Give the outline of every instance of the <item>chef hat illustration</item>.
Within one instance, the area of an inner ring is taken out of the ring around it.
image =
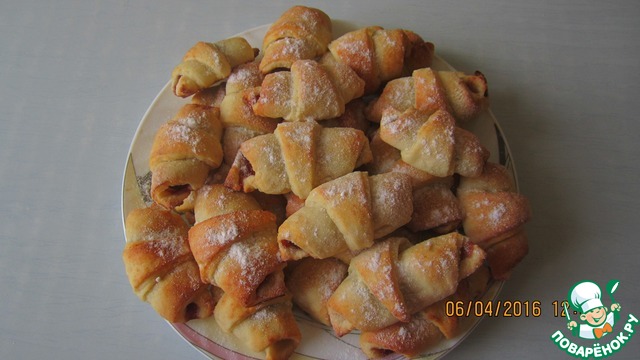
[[[599,307],[603,307],[603,304],[601,300],[601,291],[598,285],[592,282],[585,281],[587,282],[582,282],[574,286],[570,293],[570,298],[572,306],[583,313],[585,313],[591,310]]]

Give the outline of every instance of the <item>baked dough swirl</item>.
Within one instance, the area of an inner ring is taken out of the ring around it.
[[[328,309],[333,329],[339,337],[353,330],[372,331],[384,328],[400,321],[409,322],[413,314],[454,293],[460,280],[470,275],[481,265],[485,257],[484,251],[459,233],[454,232],[429,239],[413,246],[406,238],[394,237],[378,243],[351,259],[348,276],[335,291],[328,302]]]
[[[173,118],[159,128],[155,135],[150,154],[149,163],[152,176],[152,182],[150,192],[154,201],[167,209],[173,209],[181,204],[196,190],[203,186],[211,170],[218,168],[222,162],[223,154],[221,143],[222,125],[220,121],[218,108],[196,104],[186,104],[180,108]]]
[[[228,295],[233,297],[244,306],[253,306],[261,302],[283,295],[285,290],[283,269],[285,265],[278,255],[279,251],[276,239],[277,232],[276,217],[273,213],[261,209],[257,201],[248,194],[235,192],[218,183],[201,188],[197,193],[194,206],[195,224],[189,231],[189,243],[200,270],[201,277],[204,281],[220,288]]]
[[[291,192],[301,198],[306,198],[312,189],[326,182],[347,174],[372,159],[368,139],[362,131],[350,128],[325,128],[314,122],[297,122],[293,123],[280,123],[272,134],[261,135],[248,140],[241,145],[236,158],[225,181],[225,185],[235,190],[249,192],[256,190],[269,194],[285,194]]]
[[[302,207],[285,220],[278,230],[278,240],[282,258],[286,260],[298,259],[308,256],[319,258],[337,257],[348,259],[353,255],[373,245],[374,240],[387,235],[410,221],[413,208],[410,180],[406,175],[398,173],[389,173],[371,176],[364,172],[356,171],[319,186],[312,191]]]
[[[384,111],[389,107],[401,112],[412,108],[429,113],[439,110],[445,110],[451,113],[458,123],[469,122],[479,116],[489,105],[489,99],[487,83],[486,79],[482,73],[478,71],[471,75],[456,71],[440,71],[429,68],[414,70],[411,76],[395,79],[386,84],[381,95],[371,103],[367,115],[370,121],[380,122]]]
[[[371,94],[378,90],[381,86],[390,80],[409,75],[414,70],[430,66],[433,58],[434,44],[425,41],[418,35],[411,31],[402,29],[384,29],[379,26],[371,26],[349,32],[332,41],[329,45],[330,54],[353,69],[365,82],[365,94]]]
[[[263,56],[260,62],[260,70],[264,73],[268,73],[278,69],[289,69],[296,60],[313,59],[325,53],[328,45],[332,38],[332,22],[329,16],[319,9],[303,6],[293,6],[284,12],[267,30],[263,39]]]
[[[193,319],[208,318],[211,314],[221,293],[201,281],[197,265],[190,251],[187,238],[188,226],[179,215],[155,205],[145,208],[135,209],[128,214],[125,221],[126,235],[127,240],[122,256],[128,278],[135,294],[143,301],[148,302],[162,317],[171,322],[185,322]]]

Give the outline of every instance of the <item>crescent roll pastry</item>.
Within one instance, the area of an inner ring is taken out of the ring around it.
[[[331,57],[324,57],[320,63],[314,60],[298,60],[291,65],[290,71],[283,71],[267,74],[261,86],[259,96],[253,107],[254,111],[257,115],[274,118],[282,118],[287,121],[323,120],[337,117],[344,113],[346,104],[352,100],[362,96],[364,89],[364,81],[348,66],[338,62]]]
[[[223,294],[214,312],[214,318],[221,329],[227,333],[232,334],[254,351],[265,353],[265,360],[284,360],[290,357],[301,341],[301,334],[292,310],[291,296],[286,294],[250,307],[245,306],[228,294]]]
[[[374,331],[384,328],[400,321],[407,322],[411,320],[411,315],[454,293],[460,280],[470,275],[484,262],[485,254],[483,250],[469,241],[465,236],[455,232],[429,239],[412,246],[408,239],[400,237],[390,238],[376,244],[354,257],[349,265],[349,274],[329,299],[328,310],[334,331],[341,336],[355,329],[366,331]]]
[[[399,322],[383,329],[375,331],[363,332],[360,336],[360,345],[362,350],[370,359],[381,358],[393,353],[401,354],[408,358],[416,357],[430,348],[443,338],[451,339],[459,333],[459,322],[457,316],[446,316],[446,305],[448,301],[470,301],[483,294],[487,289],[489,274],[485,267],[481,266],[475,272],[459,282],[458,288],[454,294],[429,306],[413,315],[409,322]]]
[[[261,302],[283,295],[285,291],[283,268],[285,264],[280,260],[278,253],[276,216],[270,212],[261,210],[256,200],[249,194],[234,192],[219,183],[201,188],[196,195],[194,210],[196,223],[189,231],[189,243],[199,268],[202,280],[220,288],[228,295],[233,297],[244,306],[252,306]]]
[[[459,227],[463,217],[462,211],[458,199],[453,191],[454,177],[438,177],[418,169],[402,161],[400,151],[383,141],[379,135],[379,131],[375,131],[371,139],[370,144],[373,160],[365,166],[371,173],[376,174],[391,172],[397,172],[405,174],[410,177],[413,189],[413,212],[411,220],[406,226],[412,231],[416,232],[430,230],[438,234],[444,234],[450,232]]]
[[[437,110],[445,110],[451,113],[458,122],[462,123],[470,121],[475,118],[489,106],[488,90],[486,79],[483,74],[477,71],[472,75],[454,71],[439,71],[428,68],[414,70],[411,77],[404,77],[390,81],[385,87],[382,93],[371,105],[368,110],[368,120],[379,123],[385,110],[390,107],[400,112],[412,108],[431,113]]]
[[[185,322],[193,319],[210,317],[218,299],[217,292],[212,292],[210,285],[203,283],[200,279],[197,265],[190,251],[187,239],[188,226],[179,215],[157,206],[132,210],[127,216],[125,224],[127,242],[122,255],[127,275],[134,292],[141,300],[149,303],[162,317],[171,322]]]
[[[293,260],[309,256],[316,258],[341,257],[345,254],[356,253],[373,245],[375,239],[381,238],[409,222],[412,214],[411,188],[409,178],[403,174],[392,173],[370,176],[365,172],[353,172],[314,188],[305,201],[305,205],[285,220],[278,230],[278,240],[282,259]]]
[[[407,225],[410,230],[415,232],[427,230],[430,230],[438,234],[445,234],[453,231],[460,226],[463,218],[463,213],[460,203],[452,189],[454,185],[454,181],[453,177],[448,177],[444,178],[435,178],[435,180],[423,186],[414,189],[413,194],[414,211],[411,220]]]
[[[456,173],[468,177],[478,176],[482,171],[483,167],[489,156],[489,152],[480,142],[476,135],[457,126],[454,118],[447,111],[439,110],[430,114],[416,109],[410,109],[403,112],[399,112],[391,108],[386,110],[380,124],[380,138],[387,143],[400,150],[402,160],[411,165],[434,176],[443,177],[450,176]]]
[[[187,51],[182,60],[172,71],[172,88],[175,95],[182,97],[188,97],[204,89],[211,87],[218,82],[228,77],[235,66],[251,61],[255,58],[256,53],[247,40],[241,37],[234,37],[213,43],[201,41],[197,43]]]
[[[399,29],[384,29],[379,26],[371,26],[349,32],[332,41],[329,45],[329,50],[332,56],[351,67],[365,82],[365,94],[370,94],[378,90],[380,86],[390,80],[404,76],[409,76],[413,70],[430,66],[433,58],[434,44],[425,41],[419,36],[411,31]]]
[[[457,327],[457,318],[444,315],[446,300],[442,300],[414,314],[409,322],[399,322],[385,328],[375,331],[370,331],[361,333],[359,341],[361,349],[369,359],[374,359],[383,358],[392,353],[401,354],[408,358],[416,357],[433,345],[442,339],[444,334],[454,334]]]
[[[509,277],[511,270],[528,254],[528,243],[524,230],[524,224],[531,219],[531,211],[528,199],[517,192],[514,181],[506,168],[498,164],[489,162],[485,165],[483,173],[479,177],[473,178],[462,177],[456,191],[464,213],[464,219],[462,223],[465,234],[474,242],[486,250],[488,263],[494,277],[498,279],[505,279]]]
[[[253,110],[252,106],[259,94],[259,88],[264,78],[258,67],[258,62],[254,61],[240,65],[233,70],[226,82],[225,95],[220,104],[220,117],[225,129],[222,140],[225,163],[232,164],[239,148],[243,142],[255,136],[272,133],[280,120],[256,115]]]
[[[401,152],[381,139],[379,128],[371,135],[370,146],[372,157],[371,161],[364,166],[372,174],[379,174],[389,172],[399,172],[407,175],[411,178],[412,188],[417,188],[429,183],[440,178],[418,169],[404,162],[401,158]]]
[[[330,321],[327,308],[327,302],[329,298],[347,275],[348,265],[341,261],[335,258],[317,259],[307,257],[289,264],[285,270],[287,288],[291,293],[294,304],[308,314],[314,319],[330,327]]]
[[[285,11],[268,29],[263,39],[263,57],[260,63],[260,69],[264,74],[279,69],[288,69],[296,60],[313,59],[327,52],[327,47],[332,38],[332,23],[330,17],[320,9],[302,6],[294,6]]]
[[[192,191],[196,190],[204,184],[210,171],[219,167],[222,161],[222,149],[221,145],[222,125],[220,121],[218,108],[195,104],[186,104],[180,108],[173,118],[159,128],[155,135],[150,154],[149,164],[152,175],[151,196],[155,202],[168,209],[172,209],[182,204]]]
[[[371,157],[368,140],[362,131],[349,128],[324,128],[315,122],[297,122],[293,123],[280,123],[273,134],[265,134],[243,142],[224,184],[235,190],[248,192],[256,190],[269,194],[284,194],[291,192],[302,198],[306,198],[310,191],[316,186],[349,173],[359,166],[369,161]]]

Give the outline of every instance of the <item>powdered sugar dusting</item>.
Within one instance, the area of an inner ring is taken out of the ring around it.
[[[378,178],[383,179],[379,186],[372,188],[372,194],[373,208],[397,208],[400,204],[398,202],[407,198],[401,195],[410,191],[407,181],[403,181],[404,177],[394,176],[394,173],[387,173],[389,174],[378,175]]]
[[[331,270],[323,273],[323,280],[320,284],[319,293],[323,301],[325,301],[334,293],[336,289],[341,283],[344,280],[346,273],[341,267],[336,266],[336,267],[331,268]]]
[[[229,76],[227,80],[226,90],[228,94],[255,87],[260,86],[264,77],[258,67],[256,61],[251,63],[243,64],[235,68]]]
[[[497,205],[496,205],[489,214],[489,218],[494,224],[498,222],[503,216],[506,212],[507,211],[506,206],[505,204],[501,203]]]
[[[384,112],[380,122],[382,127],[384,127],[384,131],[390,134],[402,134],[407,132],[413,127],[411,122],[406,121],[402,121],[400,117],[400,113],[393,111]]]
[[[305,83],[306,87],[296,89],[302,98],[296,104],[296,111],[302,119],[309,120],[317,120],[340,116],[339,105],[342,100],[333,84],[326,74],[326,70],[322,69],[323,66],[312,60],[299,61],[294,64],[301,79],[301,83]],[[324,105],[318,109],[318,104]]]
[[[484,201],[479,202],[474,205],[477,208],[485,207],[483,208],[491,207],[487,213],[481,212],[478,217],[481,220],[486,220],[489,222],[489,226],[497,227],[507,212],[507,206],[503,203],[494,204],[490,203],[487,199],[482,200]]]
[[[281,52],[279,55],[290,58],[299,59],[304,59],[306,55],[307,50],[306,49],[307,45],[304,40],[295,38],[288,37],[279,40],[279,42],[282,42]]]
[[[219,47],[215,44],[209,44],[211,45],[207,47],[210,49],[208,56],[208,59],[211,65],[212,64],[215,68],[219,68],[223,61],[221,57],[221,52]]]
[[[446,103],[441,93],[441,89],[434,87],[434,84],[427,79],[418,75],[414,80],[415,88],[420,89],[429,89],[429,91],[433,95],[429,96],[420,97],[425,102],[420,104],[420,108],[427,109],[441,109],[446,108]]]
[[[312,137],[311,137],[313,126],[311,123],[297,123],[292,125],[287,128],[289,137],[295,141],[296,143],[303,144],[303,146],[310,148],[311,146]]]
[[[433,157],[439,161],[450,161],[453,155],[451,151],[450,145],[454,143],[454,132],[452,127],[446,127],[443,131],[439,131],[434,134],[432,133],[430,137],[421,137],[419,141],[425,155]]]
[[[160,257],[166,259],[172,259],[177,257],[185,253],[186,248],[184,240],[177,238],[164,238],[155,241],[151,243],[151,249]]]
[[[376,306],[372,306],[372,302],[377,301],[365,284],[361,280],[356,283],[357,285],[351,288],[353,289],[357,295],[357,299],[360,306],[356,308],[352,306],[349,310],[352,314],[359,313],[362,319],[365,324],[369,324],[375,321],[375,320],[379,315],[376,310]]]
[[[159,257],[166,259],[172,259],[181,255],[188,251],[186,235],[180,228],[168,224],[159,230],[153,229],[147,227],[143,229],[138,236],[147,243],[148,248],[152,251]]]
[[[205,237],[209,245],[219,247],[221,247],[233,242],[240,235],[240,230],[235,222],[231,221],[224,221],[218,226],[207,229]]]
[[[452,267],[456,262],[458,257],[457,252],[452,249],[443,249],[443,250],[438,257],[430,257],[424,261],[415,265],[419,266],[422,269],[424,273],[434,272],[440,276],[446,277],[450,271]]]
[[[326,196],[334,200],[334,204],[338,204],[347,199],[351,200],[353,199],[362,204],[366,204],[369,200],[366,194],[369,192],[363,188],[363,184],[359,181],[359,177],[352,177],[347,179],[337,179],[340,180],[348,180],[346,181],[336,181],[336,180],[326,183],[323,187]]]
[[[404,49],[403,45],[405,45],[397,40],[399,40],[400,39],[396,36],[391,36],[395,33],[391,30],[378,30],[375,35],[381,37],[381,42],[387,44],[387,47],[395,49],[398,48]]]
[[[263,325],[271,322],[277,320],[277,312],[273,311],[273,308],[270,306],[266,306],[256,311],[252,316],[252,320],[256,321]]]
[[[274,118],[282,117],[286,119],[290,117],[292,104],[291,83],[291,74],[288,70],[267,74],[261,85],[260,94],[254,107],[254,111],[259,115]]]
[[[205,125],[206,117],[207,115],[203,112],[191,112],[187,116],[175,119],[167,124],[166,134],[171,141],[189,145],[195,152],[200,147],[202,142],[202,135],[200,133]]]
[[[338,40],[335,44],[334,53],[344,61],[357,72],[360,73],[364,71],[370,71],[373,66],[372,60],[374,55],[373,51],[374,51],[367,41],[351,37],[342,39],[343,41]]]
[[[285,124],[286,128],[286,140],[294,144],[304,154],[309,154],[309,156],[314,156],[311,152],[313,148],[313,140],[312,133],[313,135],[314,124],[310,122],[297,122]],[[292,179],[296,179],[299,183],[306,184],[310,182],[313,175],[310,172],[311,168],[304,163],[303,166],[291,166],[287,167],[287,171],[290,171],[289,175]]]
[[[227,255],[230,259],[236,263],[240,269],[238,281],[242,287],[256,288],[264,278],[264,268],[268,265],[266,260],[272,256],[261,247],[243,242],[236,242],[231,245],[228,250]]]
[[[263,148],[262,155],[263,159],[269,163],[262,168],[266,170],[273,168],[279,169],[284,166],[284,159],[282,158],[281,149],[279,148],[269,146]],[[288,182],[288,176],[285,171],[278,171],[271,175],[272,176],[274,175],[278,177],[280,182]],[[259,171],[259,168],[254,168],[254,170]]]

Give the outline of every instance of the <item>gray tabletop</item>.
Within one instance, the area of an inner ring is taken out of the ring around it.
[[[187,48],[198,40],[218,40],[259,25],[271,23],[294,1],[65,1],[47,2],[26,0],[0,3],[0,241],[0,359],[203,359],[203,355],[176,334],[173,329],[133,295],[120,258],[124,243],[121,208],[122,177],[128,150],[140,119]],[[621,334],[630,314],[640,317],[640,266],[637,223],[640,219],[640,124],[637,107],[640,88],[640,2],[634,1],[364,1],[296,2],[321,8],[332,17],[367,24],[411,29],[435,44],[437,53],[460,71],[481,70],[489,80],[491,107],[511,147],[522,193],[530,199],[534,218],[526,225],[531,251],[505,284],[498,300],[541,303],[540,317],[488,317],[448,356],[452,358],[509,359],[570,358],[551,337],[559,329],[568,337],[565,319],[557,315],[554,301],[563,301],[575,282],[591,279],[604,289],[608,280],[619,280],[614,299],[622,306],[621,317],[613,331]],[[626,339],[611,359],[637,359],[640,337]],[[616,347],[607,340],[597,345]]]

